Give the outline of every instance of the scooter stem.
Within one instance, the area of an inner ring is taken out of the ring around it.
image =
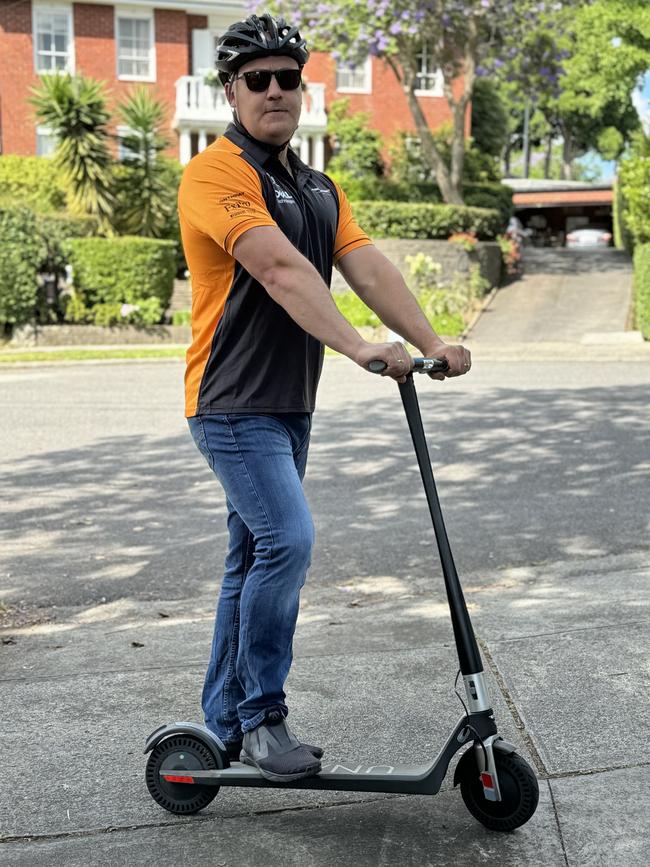
[[[445,583],[460,666],[463,675],[475,674],[484,671],[481,658],[450,547],[435,484],[429,453],[424,432],[421,415],[412,373],[410,373],[404,383],[398,383],[419,466],[437,542]]]

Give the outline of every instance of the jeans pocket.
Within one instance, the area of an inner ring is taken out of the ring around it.
[[[208,446],[202,419],[198,416],[188,418],[188,424],[191,434],[198,449],[206,460],[211,470],[214,470],[214,458]]]

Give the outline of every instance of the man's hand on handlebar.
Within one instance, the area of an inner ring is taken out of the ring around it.
[[[368,366],[371,361],[383,361],[387,365],[380,375],[391,377],[397,381],[402,383],[406,381],[406,376],[412,368],[413,364],[411,357],[402,343],[398,342],[388,343],[365,343],[355,359],[356,363],[368,371]]]
[[[438,342],[420,348],[424,357],[446,358],[449,366],[447,371],[443,372],[429,373],[430,377],[437,380],[464,375],[471,369],[471,354],[463,345],[450,345],[438,340]]]

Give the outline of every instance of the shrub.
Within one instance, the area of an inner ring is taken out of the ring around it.
[[[176,249],[173,241],[126,236],[115,238],[85,238],[66,241],[63,246],[73,270],[73,283],[76,291],[80,292],[86,306],[92,308],[100,304],[125,304],[138,305],[146,299],[158,298],[161,314],[169,304],[173,289]]]
[[[380,133],[370,127],[368,123],[370,114],[362,112],[349,113],[349,98],[332,101],[329,107],[327,131],[334,143],[334,152],[329,164],[332,172],[347,174],[354,177],[379,176],[383,174],[383,164],[381,156],[381,148],[382,142]]]
[[[501,216],[502,230],[506,227],[510,218],[514,212],[512,197],[514,192],[511,187],[497,182],[463,184],[463,196],[465,205],[472,207],[494,209],[498,210]]]
[[[381,323],[378,316],[352,291],[350,290],[339,293],[336,293],[332,296],[341,314],[355,327],[378,327]]]
[[[635,138],[632,155],[622,161],[619,168],[620,185],[625,204],[624,222],[632,234],[636,244],[645,244],[650,242],[650,138],[640,135]]]
[[[646,340],[650,340],[650,243],[637,246],[634,255],[635,312],[636,325]]]
[[[449,236],[448,242],[459,246],[467,252],[473,252],[477,246],[478,240],[473,233],[463,232],[456,232]]]
[[[471,232],[480,239],[489,240],[494,239],[501,229],[501,216],[497,210],[461,206],[383,201],[359,201],[354,204],[355,217],[360,225],[372,237],[388,237],[429,239],[446,238],[457,232]]]
[[[91,312],[93,323],[98,326],[109,327],[124,325],[135,325],[141,327],[149,327],[159,323],[164,312],[160,301],[157,297],[150,297],[141,300],[136,304],[121,304],[117,302],[95,304]]]
[[[485,293],[489,286],[482,276],[478,265],[471,265],[469,276],[456,273],[450,283],[440,282],[441,266],[426,254],[420,253],[414,256],[407,256],[404,261],[409,267],[408,283],[430,323],[443,316],[452,318],[457,316],[463,324],[465,314],[470,313],[475,301]],[[444,333],[460,333],[448,331]]]
[[[38,275],[39,267],[46,254],[45,246],[37,230],[36,218],[30,209],[22,206],[5,206],[0,206],[0,237],[3,241],[0,245],[0,323],[6,331],[15,325],[23,324],[33,320],[38,297]]]
[[[46,257],[39,270],[64,273],[67,262],[62,246],[66,241],[75,238],[84,238],[96,235],[98,228],[97,220],[89,216],[78,216],[63,212],[49,214],[35,213],[37,231],[46,245]]]
[[[339,184],[350,201],[367,200],[374,200],[383,198],[384,194],[390,192],[389,185],[376,176],[369,174],[353,174],[348,172],[338,171],[330,171],[328,166],[328,176]]]
[[[172,313],[171,318],[171,324],[175,326],[185,326],[191,324],[191,310],[177,310]]]
[[[66,198],[63,182],[53,160],[32,156],[5,155],[0,157],[0,199],[6,201],[19,202],[41,212],[52,212],[65,208]]]
[[[350,201],[396,201],[414,203],[442,204],[442,197],[437,184],[429,182],[416,182],[410,183],[373,177],[368,175],[358,177],[347,173],[331,173],[328,166],[328,173],[342,188]],[[499,210],[503,230],[506,226],[514,210],[512,202],[513,190],[506,185],[496,182],[478,182],[463,184],[463,195],[466,206]]]

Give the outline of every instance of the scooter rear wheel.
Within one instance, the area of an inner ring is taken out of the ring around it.
[[[461,758],[457,769],[463,801],[472,815],[485,826],[496,831],[511,831],[524,824],[534,815],[539,799],[539,789],[536,777],[532,769],[522,757],[515,753],[509,755],[495,750],[495,761],[502,801],[490,801],[485,798],[474,749],[469,749]]]
[[[145,776],[147,787],[153,799],[162,807],[172,813],[187,815],[195,813],[207,806],[217,795],[220,787],[197,784],[165,781],[160,771],[181,776],[183,771],[190,777],[193,770],[210,770],[223,766],[220,757],[216,758],[212,751],[200,739],[184,734],[172,736],[163,740],[153,749],[147,762]]]

